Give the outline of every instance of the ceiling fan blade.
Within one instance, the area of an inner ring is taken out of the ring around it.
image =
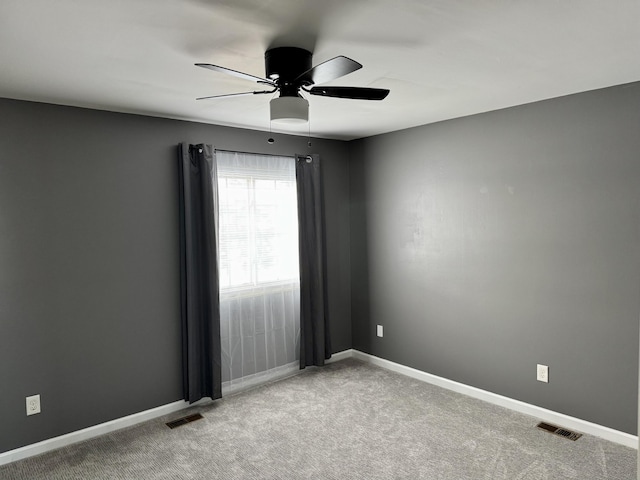
[[[272,89],[274,90],[256,91],[244,92],[228,94],[215,95],[196,98],[196,100],[202,100],[216,98],[222,98],[242,96],[262,94],[266,94],[273,93],[277,91],[277,89]]]
[[[310,84],[318,84],[330,81],[346,75],[362,68],[361,64],[345,56],[337,56],[315,66],[298,76],[294,81]]]
[[[209,69],[215,71],[228,74],[233,76],[247,80],[270,85],[275,86],[275,84],[270,80],[252,75],[234,70],[224,67],[211,64],[201,63],[196,63],[195,65],[200,67]]]
[[[314,87],[309,90],[307,90],[310,94],[315,95],[340,98],[366,100],[382,100],[391,92],[387,89],[356,87],[337,87],[327,86],[325,87]]]

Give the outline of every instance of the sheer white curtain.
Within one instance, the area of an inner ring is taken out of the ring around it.
[[[220,309],[223,392],[229,392],[291,373],[299,368],[299,345],[300,339],[297,201],[294,157],[288,157],[217,151],[219,198],[219,241]]]

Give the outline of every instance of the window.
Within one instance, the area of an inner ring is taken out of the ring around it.
[[[278,157],[221,152],[217,153],[219,194],[220,290],[241,289],[295,282],[299,280],[298,265],[297,203],[295,177],[295,159],[291,157]]]

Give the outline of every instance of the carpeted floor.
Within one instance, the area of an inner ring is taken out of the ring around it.
[[[536,419],[350,359],[317,369],[308,369],[299,375],[200,407],[192,409],[19,462],[0,467],[0,479],[50,480],[59,479],[284,479],[347,479],[512,480],[557,479],[598,480],[602,479],[631,480],[636,479],[636,450],[585,435],[575,442],[538,430]],[[170,430],[164,422],[194,412],[203,413],[204,419]]]

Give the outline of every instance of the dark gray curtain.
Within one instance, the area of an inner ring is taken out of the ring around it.
[[[203,144],[195,145],[179,144],[179,151],[181,287],[181,303],[183,370],[183,392],[185,401],[194,402],[204,397],[221,398],[221,369],[220,324],[217,248],[217,225],[218,203],[216,165],[213,158],[213,146]]]
[[[326,257],[324,237],[323,195],[320,159],[318,155],[296,155],[296,176],[298,204],[300,281],[300,369],[311,365],[322,366],[331,356],[331,350],[327,298],[326,297]]]

